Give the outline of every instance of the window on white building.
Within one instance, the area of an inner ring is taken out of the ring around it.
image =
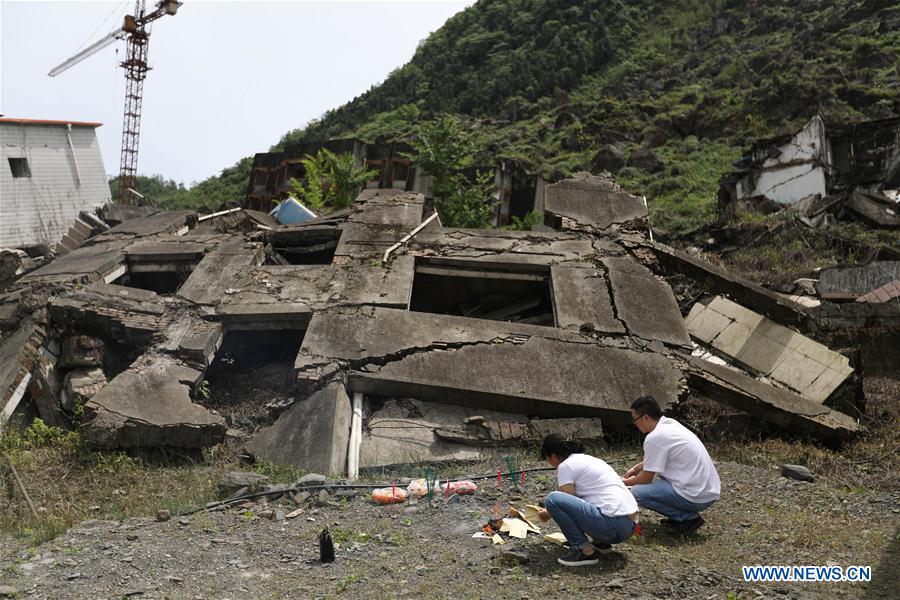
[[[10,157],[8,159],[13,178],[31,177],[31,172],[26,158],[14,158]]]

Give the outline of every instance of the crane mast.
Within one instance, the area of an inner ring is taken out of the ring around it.
[[[174,15],[181,4],[178,0],[161,0],[157,2],[155,11],[145,14],[145,0],[136,0],[134,15],[127,15],[122,26],[51,70],[48,74],[54,76],[66,70],[119,39],[127,36],[126,59],[119,65],[125,69],[126,89],[124,108],[121,151],[117,201],[123,204],[131,204],[131,197],[127,190],[134,188],[136,181],[144,81],[150,68],[147,61],[148,57],[149,34],[146,25],[166,15]]]
[[[134,28],[127,39],[126,59],[120,65],[125,69],[126,89],[124,108],[117,201],[122,204],[130,203],[129,188],[134,188],[136,183],[143,90],[144,81],[149,67],[147,63],[149,39],[144,22],[144,1],[138,0],[136,3]],[[130,22],[126,19],[126,28],[130,27]]]

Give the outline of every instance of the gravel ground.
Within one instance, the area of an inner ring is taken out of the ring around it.
[[[150,518],[86,522],[35,548],[17,539],[4,538],[0,555],[0,591],[24,598],[306,598],[310,597],[551,598],[594,595],[615,598],[815,598],[842,597],[895,598],[900,581],[900,491],[847,490],[781,478],[775,465],[767,469],[726,462],[718,464],[723,483],[723,499],[705,513],[707,524],[695,535],[682,540],[670,534],[652,513],[642,514],[643,534],[619,546],[597,566],[568,570],[555,562],[564,550],[531,533],[526,541],[497,546],[471,537],[487,520],[510,504],[535,503],[554,487],[553,472],[529,475],[524,490],[498,489],[495,481],[485,481],[476,495],[452,503],[376,506],[366,495],[308,503],[303,514],[293,519],[280,518],[297,507],[288,499],[220,512],[203,512],[162,522]],[[749,584],[740,579],[740,565],[872,565],[873,583],[801,583]],[[335,563],[319,564],[317,534],[327,522],[339,544]],[[483,462],[466,468],[471,473],[493,472],[497,465]],[[608,457],[619,471],[630,465],[632,456]],[[558,529],[552,524],[546,524],[544,534]]]

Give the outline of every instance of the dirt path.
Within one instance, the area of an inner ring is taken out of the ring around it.
[[[201,513],[160,523],[152,519],[86,522],[35,549],[6,537],[0,561],[0,586],[11,586],[20,598],[305,598],[309,597],[548,598],[581,596],[647,598],[751,598],[896,597],[900,559],[900,492],[838,491],[823,484],[797,482],[782,478],[775,468],[764,469],[732,463],[720,463],[724,498],[706,513],[707,525],[687,541],[672,537],[651,513],[643,515],[643,535],[619,546],[596,567],[568,570],[555,563],[562,550],[533,534],[523,543],[496,546],[470,537],[499,507],[536,501],[553,488],[552,474],[529,477],[524,494],[511,489],[497,491],[495,482],[486,482],[477,495],[449,505],[377,507],[365,496],[308,507],[302,516],[287,521],[259,517],[265,506],[254,510]],[[751,584],[740,581],[741,564],[827,565],[872,565],[873,583],[803,583]],[[335,564],[319,564],[316,534],[327,520],[339,545]],[[288,500],[269,503],[268,508],[288,512],[295,508]],[[472,472],[490,472],[491,465],[474,466]],[[621,470],[627,459],[610,461]],[[545,533],[558,530],[552,524],[544,527]],[[504,554],[514,548],[520,556]]]

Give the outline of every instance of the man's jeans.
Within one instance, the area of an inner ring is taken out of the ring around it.
[[[599,508],[573,495],[559,491],[553,491],[546,497],[545,507],[565,536],[571,548],[581,550],[591,545],[586,536],[590,535],[596,544],[612,544],[619,543],[629,538],[635,530],[635,524],[629,516],[606,517]]]
[[[699,512],[705,510],[715,502],[697,503],[688,500],[679,495],[668,480],[658,477],[649,484],[631,486],[631,491],[640,506],[659,513],[675,521],[683,521],[700,517]]]

